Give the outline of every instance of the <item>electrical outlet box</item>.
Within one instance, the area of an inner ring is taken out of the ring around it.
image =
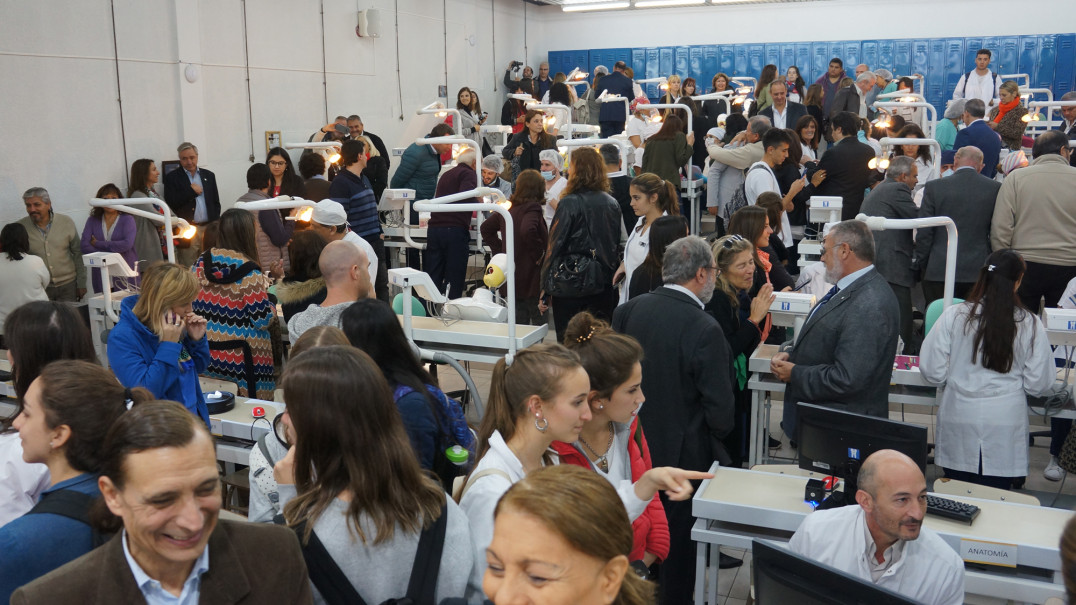
[[[843,205],[843,198],[839,196],[812,196],[809,201],[809,222],[814,223],[840,222],[841,216]]]
[[[793,292],[775,292],[776,297],[773,303],[771,303],[770,311],[775,313],[808,314],[815,304],[815,296],[812,294]]]
[[[1050,330],[1067,331],[1076,332],[1076,310],[1071,309],[1047,308],[1044,311],[1046,329]]]

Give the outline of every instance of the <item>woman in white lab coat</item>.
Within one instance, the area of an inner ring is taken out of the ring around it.
[[[1041,320],[1022,306],[1016,292],[1025,270],[1024,261],[1018,253],[1008,249],[996,251],[989,256],[967,301],[945,310],[924,341],[920,359],[920,370],[926,381],[943,386],[936,433],[936,463],[943,468],[947,477],[1009,490],[1013,477],[1026,476],[1028,467],[1028,438],[1027,395],[1039,395],[1049,390],[1056,376],[1051,350]]]

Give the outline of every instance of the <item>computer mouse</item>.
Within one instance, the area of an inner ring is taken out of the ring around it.
[[[255,418],[261,418],[265,417],[265,411],[263,407],[257,406],[252,409],[252,416]]]

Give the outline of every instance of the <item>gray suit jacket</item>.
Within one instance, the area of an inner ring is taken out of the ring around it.
[[[827,406],[849,412],[884,417],[888,416],[888,394],[898,336],[899,310],[895,295],[880,273],[873,268],[814,312],[804,326],[790,355],[790,361],[795,364],[785,394],[783,418],[784,431],[795,436],[795,402],[803,402]]]
[[[883,230],[873,232],[876,250],[875,259],[875,267],[889,283],[911,288],[915,282],[911,266],[911,260],[914,249],[913,234],[912,230]],[[911,189],[907,185],[888,179],[878,185],[864,200],[861,211],[870,216],[880,216],[892,219],[908,219],[917,217],[918,209],[913,202]]]
[[[980,174],[973,169],[960,169],[950,176],[933,180],[925,185],[922,203],[919,213],[919,217],[947,216],[953,220],[958,230],[958,243],[956,263],[956,282],[973,283],[978,279],[978,272],[991,252],[990,234],[992,217],[996,200],[1001,184]],[[915,255],[924,271],[923,280],[942,282],[944,278],[947,244],[947,235],[944,227],[918,229]]]
[[[853,85],[837,90],[829,115],[831,118],[841,111],[847,111],[859,116],[860,98],[860,92],[857,86]],[[868,104],[866,118],[873,119],[875,112]]]

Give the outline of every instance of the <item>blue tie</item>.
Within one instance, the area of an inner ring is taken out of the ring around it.
[[[824,305],[837,294],[840,290],[838,286],[834,285],[823,297],[812,310],[810,316],[809,314],[808,320]]]

